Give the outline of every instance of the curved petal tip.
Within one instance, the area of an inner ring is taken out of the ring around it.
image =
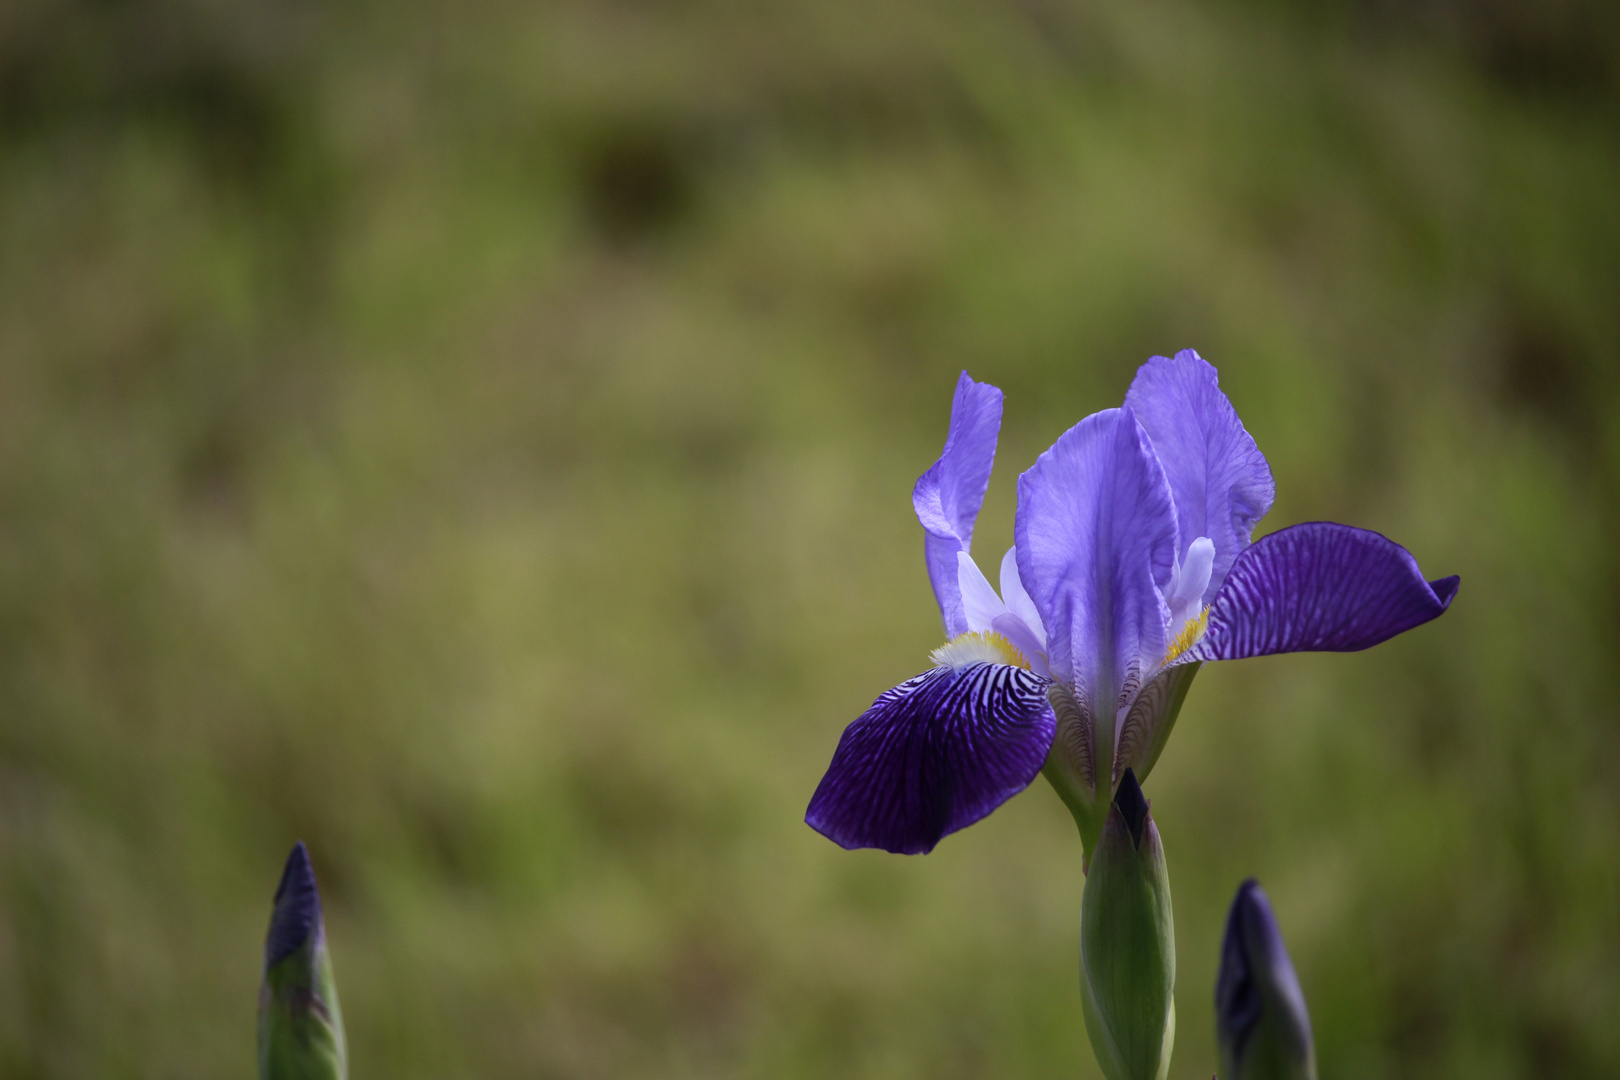
[[[1445,578],[1432,581],[1428,583],[1442,609],[1448,608],[1450,603],[1455,596],[1460,586],[1460,578],[1457,574]]]

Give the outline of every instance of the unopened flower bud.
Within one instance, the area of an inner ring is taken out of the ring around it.
[[[345,1080],[347,1073],[345,1036],[325,938],[321,904],[307,850],[300,841],[289,855],[276,895],[265,950],[265,964],[260,994],[258,1028],[259,1069],[261,1080]]]
[[[1216,1014],[1222,1080],[1317,1080],[1312,1033],[1304,998],[1266,895],[1252,878],[1239,887],[1229,912],[1216,988]]]
[[[1158,832],[1133,771],[1126,770],[1115,795],[1090,864],[1082,900],[1081,925],[1081,984],[1085,1019],[1094,1054],[1108,1080],[1162,1080],[1168,1073],[1175,1023],[1172,993],[1175,975],[1174,935],[1169,883]]]

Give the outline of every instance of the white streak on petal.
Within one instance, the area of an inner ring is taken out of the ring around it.
[[[1173,576],[1166,598],[1171,616],[1169,629],[1171,637],[1176,635],[1188,619],[1197,617],[1201,610],[1202,598],[1208,587],[1212,574],[1215,551],[1214,542],[1206,537],[1199,537],[1193,541]]]
[[[1010,547],[1003,558],[1000,573],[1001,592],[1007,611],[1018,618],[1027,628],[1029,633],[1038,644],[1038,652],[1046,653],[1047,640],[1045,631],[1037,609],[1022,583],[1018,572],[1016,558],[1016,547]]]
[[[991,631],[996,618],[1007,613],[1007,608],[966,550],[958,554],[958,580],[965,617],[970,631],[981,633]]]

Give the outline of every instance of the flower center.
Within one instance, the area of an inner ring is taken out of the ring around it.
[[[1206,605],[1197,616],[1187,619],[1181,630],[1169,643],[1162,664],[1167,664],[1181,655],[1202,637],[1207,628],[1210,608]]]
[[[930,657],[934,664],[958,669],[978,663],[987,663],[1013,666],[1029,670],[1030,666],[1023,654],[1002,634],[991,631],[980,632],[970,631],[957,636],[933,651]]]

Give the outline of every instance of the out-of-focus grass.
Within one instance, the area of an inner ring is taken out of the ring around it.
[[[0,10],[0,1078],[248,1076],[259,947],[280,862],[297,836],[314,850],[358,1077],[923,1077],[1092,1075],[1075,986],[1079,852],[1061,805],[1041,784],[923,860],[838,851],[799,820],[842,727],[881,690],[922,667],[939,634],[907,495],[940,441],[959,368],[1007,390],[1006,430],[978,547],[993,558],[1011,541],[1012,478],[1069,423],[1118,401],[1141,359],[1191,345],[1210,357],[1277,474],[1279,501],[1262,529],[1324,517],[1382,529],[1464,588],[1446,618],[1367,654],[1256,660],[1203,672],[1150,790],[1170,858],[1180,937],[1178,1077],[1212,1071],[1211,989],[1223,907],[1244,875],[1266,882],[1312,1002],[1325,1077],[1613,1077],[1620,1062],[1620,743],[1616,715],[1620,221],[1612,23],[1600,5],[1306,9],[1241,5],[559,3],[362,6],[20,1]]]

